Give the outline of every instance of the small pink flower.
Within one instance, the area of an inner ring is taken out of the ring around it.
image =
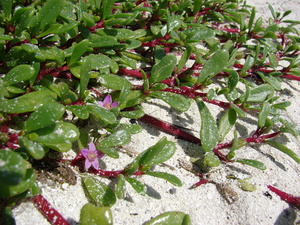
[[[104,99],[103,101],[98,101],[99,105],[102,107],[108,109],[106,110],[110,110],[110,109],[118,106],[118,102],[112,102],[112,98],[110,94],[108,94]]]
[[[93,142],[90,142],[89,145],[89,149],[82,149],[81,152],[84,157],[85,157],[85,167],[87,171],[89,169],[91,165],[97,170],[99,169],[99,163],[98,159],[102,158],[104,155],[105,154],[100,151],[96,150],[95,146]]]

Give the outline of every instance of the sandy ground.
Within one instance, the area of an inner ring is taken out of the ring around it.
[[[300,168],[293,160],[275,149],[262,145],[250,146],[242,149],[237,153],[240,157],[260,160],[267,166],[267,170],[262,171],[235,163],[231,166],[223,166],[211,173],[210,179],[228,187],[238,195],[238,201],[233,204],[228,204],[214,184],[206,184],[192,190],[188,188],[198,181],[197,177],[180,167],[178,160],[189,163],[189,156],[193,156],[192,150],[196,150],[197,146],[175,138],[153,129],[145,124],[139,123],[144,128],[142,133],[133,136],[132,141],[125,147],[133,151],[140,152],[156,143],[161,137],[165,136],[176,143],[177,151],[174,157],[166,163],[174,168],[156,166],[155,170],[172,173],[180,178],[183,182],[183,187],[178,188],[163,180],[145,176],[138,178],[148,186],[147,196],[139,196],[128,184],[125,200],[119,200],[112,208],[115,225],[142,224],[160,213],[177,210],[185,212],[191,216],[193,224],[204,224],[213,225],[218,224],[285,225],[300,224],[300,212],[283,201],[276,195],[269,191],[271,197],[263,194],[268,190],[266,185],[272,185],[289,193],[300,196]],[[72,224],[78,222],[81,208],[87,201],[79,182],[74,186],[63,185],[54,189],[48,186],[42,187],[45,198]],[[146,113],[169,122],[186,127],[196,136],[200,126],[200,120],[196,105],[192,105],[188,112],[179,114],[171,110],[163,103],[155,100],[154,104],[144,103]],[[260,0],[248,0],[248,4],[256,6],[258,12],[265,21],[271,16],[268,7],[270,3],[276,11],[294,10],[288,19],[299,20],[300,0],[287,0],[283,1],[273,0],[264,1]],[[283,89],[280,93],[280,97],[292,103],[285,115],[296,125],[300,125],[297,119],[300,114],[300,83],[290,81],[282,85]],[[48,224],[46,220],[35,208],[31,202],[25,202],[13,210],[17,225]],[[235,180],[230,180],[225,177],[232,174],[242,179],[251,177],[250,182],[256,185],[257,190],[253,192],[246,192],[239,189]],[[115,170],[124,168],[133,159],[125,155],[119,160],[111,160],[107,157],[103,159],[107,170]],[[250,125],[254,120],[250,117],[245,120],[240,120],[236,127],[241,136],[248,136],[255,129],[255,125]],[[300,155],[299,139],[286,135],[279,140]],[[100,179],[107,183],[114,182],[114,180]],[[217,108],[212,108],[213,113],[218,114]]]

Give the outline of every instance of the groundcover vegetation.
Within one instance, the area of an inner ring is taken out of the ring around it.
[[[124,197],[126,183],[130,185],[140,194],[146,195],[146,186],[139,180],[139,176],[147,175],[166,180],[176,186],[182,186],[181,180],[172,174],[156,171],[154,166],[163,163],[172,157],[176,150],[175,144],[164,137],[151,147],[143,151],[129,164],[115,171],[102,170],[98,160],[105,155],[115,159],[122,157],[118,148],[130,142],[132,136],[144,128],[133,122],[142,121],[162,131],[198,145],[203,157],[191,159],[200,169],[199,180],[193,187],[209,182],[204,176],[211,168],[238,163],[246,164],[261,170],[267,169],[263,163],[252,159],[236,158],[235,151],[242,151],[246,144],[265,144],[286,154],[299,164],[300,159],[293,150],[271,139],[287,132],[296,136],[298,132],[281,114],[291,103],[279,100],[277,92],[281,90],[281,81],[287,79],[300,80],[299,31],[294,27],[299,21],[284,20],[290,11],[278,13],[270,6],[272,17],[264,27],[262,18],[257,18],[255,9],[238,0],[221,0],[213,1],[199,0],[191,1],[143,0],[137,1],[88,0],[2,0],[0,4],[0,74],[0,180],[1,220],[8,224],[14,224],[11,208],[22,199],[30,199],[52,224],[69,224],[47,201],[38,185],[38,174],[46,170],[50,173],[61,173],[73,185],[76,179],[74,172],[80,177],[90,203],[82,207],[79,224],[112,224],[112,214],[109,207]],[[179,112],[188,111],[192,102],[196,102],[201,120],[199,135],[195,136],[183,129],[146,114],[141,104],[151,99],[160,99]],[[166,212],[145,224],[157,224],[161,221],[171,224],[190,224],[190,217],[183,212]],[[257,127],[250,137],[240,137],[235,128],[236,121],[249,115],[256,116]],[[299,198],[289,195],[270,186],[271,190],[290,203],[299,205]],[[113,177],[118,180],[112,189],[100,180]],[[219,119],[212,115],[210,105],[217,105],[220,109]],[[72,159],[65,159],[64,154],[73,150],[77,156]],[[253,186],[243,180],[243,189],[252,190]],[[121,118],[129,118],[132,123],[122,123]]]

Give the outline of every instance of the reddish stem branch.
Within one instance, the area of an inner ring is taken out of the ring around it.
[[[264,139],[268,139],[278,136],[280,133],[280,131],[279,131],[269,134],[257,137],[250,137],[245,139],[247,143],[262,143],[266,140]]]
[[[279,196],[280,198],[288,203],[295,205],[299,207],[300,207],[300,197],[297,197],[282,191],[270,185],[266,186],[273,192]]]
[[[121,174],[126,175],[124,170],[108,171],[103,170],[101,169],[97,170],[93,168],[91,168],[87,171],[96,175],[98,175],[104,177],[115,178],[119,176]],[[133,175],[137,176],[144,175],[145,173],[141,171],[136,171],[136,172],[131,175]]]
[[[130,76],[139,78],[143,78],[143,76],[141,72],[137,69],[133,70],[126,69],[124,68],[120,68],[118,72],[119,73],[121,74]],[[148,76],[147,78],[149,78]]]
[[[201,180],[191,186],[190,189],[193,189],[198,187],[202,185],[207,183],[211,183],[211,182],[205,179],[201,179]]]
[[[87,172],[92,173],[96,175],[103,176],[101,177],[115,178],[119,176],[121,174],[125,175],[125,171],[124,170],[108,171],[100,169],[97,170],[92,167],[90,168],[89,168]],[[85,159],[81,152],[79,152],[77,156],[72,160],[71,161],[70,165],[73,166],[78,166],[83,172],[84,168],[84,161]],[[136,176],[137,176],[145,174],[145,173],[139,170],[134,173],[132,174]]]
[[[199,144],[201,143],[199,138],[196,137],[191,134],[186,132],[179,128],[175,126],[162,121],[149,115],[144,115],[143,117],[139,118],[139,120],[147,123],[150,124],[156,128],[161,130],[165,132],[175,136],[181,139],[194,143]]]
[[[49,222],[53,225],[69,225],[69,222],[54,208],[51,205],[42,195],[37,195],[31,198],[34,204],[37,208]]]
[[[68,66],[64,66],[59,68],[45,69],[45,68],[40,70],[40,71],[37,77],[37,80],[39,80],[43,78],[43,76],[50,74],[51,74],[56,77],[58,77],[61,72],[64,72],[69,70],[69,67]]]
[[[282,77],[287,78],[293,80],[300,81],[300,77],[288,74],[285,74],[280,77]]]

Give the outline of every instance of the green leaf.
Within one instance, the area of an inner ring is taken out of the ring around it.
[[[121,88],[120,93],[118,98],[119,106],[120,110],[125,108],[126,107],[126,103],[127,99],[128,96],[131,91],[132,86],[131,83],[126,81],[127,82],[124,82]]]
[[[225,137],[229,132],[235,124],[236,120],[236,111],[234,109],[230,109],[226,111],[224,115],[220,118],[218,126],[219,133],[219,137],[220,141],[223,141]]]
[[[162,172],[158,172],[148,171],[144,174],[148,175],[164,179],[174,185],[180,187],[182,186],[182,183],[180,179],[175,176],[174,175]]]
[[[206,152],[204,158],[203,163],[205,167],[218,167],[220,165],[220,161],[218,157],[211,151],[210,152]]]
[[[135,37],[135,35],[133,31],[129,29],[119,28],[112,28],[108,29],[101,29],[97,30],[97,33],[101,35],[105,35],[112,36],[116,38],[118,39],[116,40],[124,40],[122,41],[133,40]]]
[[[235,89],[237,84],[238,84],[239,80],[239,76],[237,72],[234,70],[230,70],[229,73],[229,78],[227,83],[228,85],[228,87],[231,93],[234,89]]]
[[[0,198],[9,198],[15,196],[24,192],[28,190],[34,185],[36,180],[36,176],[37,176],[34,169],[30,168],[32,169],[27,169],[24,177],[22,181],[19,183],[15,185],[10,186],[8,185],[1,184],[0,189]]]
[[[128,165],[125,167],[124,171],[126,176],[132,175],[135,171],[136,172],[139,167],[139,161],[142,156],[141,154],[132,161],[134,162],[132,162]]]
[[[9,35],[1,34],[0,35],[0,40],[6,41],[10,41],[14,40],[14,37]]]
[[[105,68],[109,68],[112,62],[112,61],[108,56],[101,54],[96,54],[98,55],[92,54],[91,54],[83,58],[91,60],[91,69],[98,70]]]
[[[122,199],[124,197],[125,187],[125,180],[124,175],[120,174],[118,177],[118,181],[116,187],[116,195],[118,199]]]
[[[116,0],[103,0],[102,3],[101,8],[100,6],[100,11],[101,19],[103,19],[103,20],[107,18],[108,16],[112,14],[112,11],[113,5],[115,1]]]
[[[37,91],[26,94],[14,99],[0,101],[0,111],[8,113],[22,113],[34,111],[39,107],[44,104],[48,103],[55,102],[54,96],[56,95],[52,92],[47,90],[40,90],[42,91]]]
[[[121,127],[129,131],[131,135],[132,134],[136,134],[142,131],[143,128],[139,125],[137,124],[122,124]]]
[[[172,54],[170,54],[166,56],[157,64],[156,64],[152,67],[151,74],[149,81],[151,83],[157,83],[168,78],[170,76],[174,69],[176,65],[177,61],[176,56]]]
[[[50,104],[45,104],[40,107],[34,112],[30,115],[28,119],[25,123],[24,128],[27,132],[31,132],[38,129],[48,126],[54,123],[62,117],[65,112],[65,107],[62,105],[58,103],[48,103]]]
[[[91,27],[95,25],[95,21],[93,17],[94,16],[86,12],[83,12],[82,15],[83,21],[86,27]]]
[[[272,97],[274,95],[274,91],[273,87],[268,84],[262,84],[250,90],[249,97],[247,98],[247,102],[261,102],[265,101],[267,97]]]
[[[150,89],[150,90],[154,91],[158,90],[162,90],[168,88],[168,85],[161,83],[156,83],[155,84],[154,83]]]
[[[263,73],[259,72],[257,72],[262,79],[270,85],[276,90],[279,91],[281,90],[281,83],[278,79],[278,78],[275,77],[270,74],[268,75],[264,75]]]
[[[190,217],[189,215],[179,211],[169,211],[171,212],[166,212],[157,216],[149,221],[144,224],[146,225],[191,225]]]
[[[90,65],[89,70],[93,70],[93,72],[88,71],[90,75],[91,78],[96,78],[99,74],[99,72],[94,72],[97,71],[101,71],[107,69],[111,66],[113,62],[108,56],[101,54],[96,54],[98,55],[93,54],[89,54],[91,55],[86,56],[81,60],[83,63],[77,62],[73,63],[70,67],[70,72],[71,70],[72,74],[78,78],[80,78],[82,72],[81,72],[84,62],[89,62],[90,60]]]
[[[246,117],[247,115],[245,111],[244,111],[239,107],[234,104],[230,104],[230,108],[235,110],[238,115],[242,117]]]
[[[112,213],[109,207],[99,207],[95,206],[90,203],[86,203],[81,209],[80,214],[80,221],[79,221],[81,225],[101,225],[113,225],[113,218]]]
[[[115,159],[119,158],[119,154],[118,151],[111,147],[99,147],[98,150],[99,150],[108,156]]]
[[[2,0],[0,3],[2,5],[2,9],[4,13],[4,15],[7,19],[8,18],[11,16],[12,4],[13,3],[12,0]]]
[[[227,64],[229,59],[229,54],[227,50],[221,49],[223,50],[219,50],[213,54],[213,56],[206,61],[199,75],[197,80],[197,84],[201,84],[205,82],[217,74],[222,71]]]
[[[122,90],[124,86],[128,86],[128,89],[130,89],[132,85],[131,84],[129,81],[122,77],[112,74],[102,74],[104,75],[99,75],[98,80],[102,85],[110,89],[117,90]]]
[[[181,15],[176,15],[172,14],[170,15],[169,13],[167,20],[167,32],[170,33],[171,31],[175,31],[178,30],[181,26],[183,22],[181,19]]]
[[[139,161],[139,165],[142,166],[142,171],[145,171],[149,169],[153,166],[164,162],[171,158],[174,154],[176,150],[176,145],[172,142],[167,140],[165,136],[162,139],[157,142],[154,146],[152,146],[145,151],[141,153],[141,157]]]
[[[113,124],[117,121],[115,115],[113,113],[106,109],[99,106],[100,105],[92,104],[87,104],[87,110],[96,117],[100,119],[109,124]]]
[[[17,66],[12,69],[4,76],[3,81],[8,85],[16,84],[17,83],[28,80],[35,75],[35,69],[29,65],[22,64]]]
[[[254,6],[251,11],[251,14],[249,20],[248,27],[249,33],[252,29],[252,26],[255,18],[256,12],[256,10]]]
[[[0,163],[1,161],[0,168],[0,186],[3,185],[16,185],[20,183],[25,176],[27,166],[24,159],[18,154],[16,152],[9,150],[1,150],[0,153]]]
[[[137,90],[135,91],[130,91],[126,97],[125,101],[124,102],[124,106],[122,106],[122,109],[125,108],[134,106],[140,104],[144,99],[145,98],[143,93],[141,91]]]
[[[84,95],[84,93],[86,90],[90,79],[90,75],[89,73],[91,69],[92,66],[91,59],[92,58],[86,57],[83,60],[83,61],[80,73],[80,91],[79,95],[82,99]]]
[[[197,100],[196,100],[200,113],[201,118],[201,122],[200,137],[202,147],[205,152],[210,152],[216,145],[219,139],[219,135],[218,130],[215,119],[214,119],[206,105],[205,105],[203,101]]]
[[[272,5],[268,5],[269,10],[270,10],[272,15],[274,19],[277,18],[274,8],[273,9]]]
[[[277,59],[277,57],[274,53],[270,53],[269,55],[269,59],[271,67],[273,67],[275,70],[278,66],[278,62],[279,63]]]
[[[126,178],[126,180],[134,189],[137,193],[143,196],[146,195],[147,188],[146,187],[144,184],[136,179],[132,178]]]
[[[261,170],[265,170],[266,168],[266,166],[261,162],[255,160],[247,159],[237,159],[236,162],[237,162],[248,165]]]
[[[269,115],[271,107],[269,102],[263,102],[261,111],[258,116],[258,127],[261,128],[264,126]]]
[[[102,140],[99,144],[99,147],[107,147],[120,146],[126,144],[130,141],[131,137],[130,132],[126,129],[121,129],[116,131],[107,137]]]
[[[78,118],[83,119],[88,119],[89,117],[89,113],[85,105],[81,106],[83,105],[68,105],[67,104],[66,109],[69,110],[77,116]]]
[[[116,45],[120,44],[119,43],[115,37],[111,36],[101,36],[97,34],[92,34],[89,36],[89,40],[91,43],[91,47],[95,48],[96,47],[100,48],[101,47],[110,47]]]
[[[287,107],[291,105],[291,102],[287,101],[282,102],[278,103],[272,105],[272,107],[284,110],[286,110]]]
[[[229,152],[227,156],[227,160],[228,158],[229,160],[233,159],[235,155],[235,151],[238,147],[239,141],[237,132],[235,129],[234,134],[234,138],[232,142],[232,147],[231,147]]]
[[[187,111],[189,108],[191,103],[190,99],[189,99],[184,96],[174,93],[162,91],[152,91],[149,95],[149,96],[158,98],[164,101],[177,110],[183,112]]]
[[[13,215],[12,210],[10,207],[5,207],[3,208],[1,214],[2,212],[1,218],[2,216],[2,223],[8,225],[15,225],[16,223],[16,222]]]
[[[82,56],[87,50],[89,46],[89,41],[86,39],[84,39],[84,40],[74,46],[73,50],[70,60],[69,64],[71,64],[80,58],[80,56]]]
[[[256,186],[253,184],[252,184],[245,180],[239,179],[237,180],[238,184],[238,187],[242,189],[243,191],[247,191],[252,192],[256,191]]]
[[[24,136],[20,136],[22,137],[19,137],[18,141],[21,147],[25,148],[30,155],[35,159],[38,160],[43,158],[47,152],[48,150],[48,148],[36,142],[32,141]]]
[[[65,1],[63,0],[47,0],[45,4],[43,6],[40,11],[39,18],[40,25],[40,29],[44,30],[44,27],[54,22],[60,13],[63,9],[65,4]]]
[[[199,40],[210,39],[208,38],[213,38],[215,34],[213,30],[203,27],[198,27],[196,28],[190,28],[182,31],[178,33],[181,39],[182,40],[186,43],[199,42]]]
[[[179,61],[177,68],[177,74],[186,64],[186,63],[190,57],[191,53],[192,53],[192,49],[191,45],[187,45],[185,50],[182,55]]]
[[[273,141],[269,140],[265,140],[264,142],[286,154],[292,158],[293,160],[299,164],[300,164],[300,159],[298,155],[293,151],[284,145],[280,143]]]
[[[120,112],[120,115],[123,117],[134,119],[140,118],[145,115],[145,112],[141,109],[136,109],[138,110],[130,111],[124,111]]]
[[[93,177],[89,176],[83,178],[84,187],[93,201],[97,206],[102,206],[109,207],[113,206],[116,202],[116,197],[114,191],[107,185],[103,183],[97,179]]]
[[[44,32],[43,32],[36,37],[39,38],[44,37],[50,34],[53,34],[58,33],[58,32],[62,27],[64,25],[60,24],[53,24],[51,27]]]
[[[73,141],[77,140],[79,136],[79,132],[76,126],[70,123],[64,122],[58,122],[56,123],[48,126],[35,131],[26,136],[33,141],[39,142],[44,144],[48,146],[53,146],[56,144],[69,144],[70,146]],[[58,150],[60,149],[56,149],[54,150]]]

